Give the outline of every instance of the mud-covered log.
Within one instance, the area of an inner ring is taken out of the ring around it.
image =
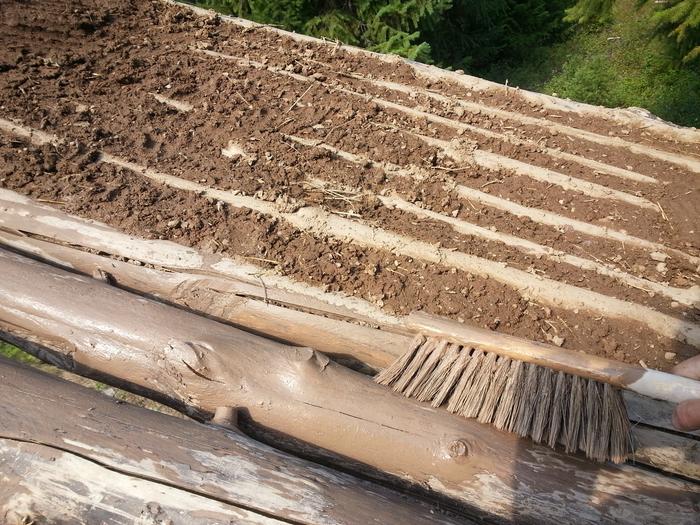
[[[642,515],[646,523],[695,523],[700,491],[699,485],[628,466],[595,465],[580,457],[561,454],[469,420],[462,419],[396,395],[362,375],[339,366],[314,350],[283,345],[120,290],[98,281],[61,270],[6,252],[0,252],[0,327],[6,336],[36,353],[39,346],[54,349],[54,361],[73,370],[106,379],[118,385],[161,394],[164,399],[194,413],[211,412],[221,406],[241,406],[255,427],[266,429],[285,446],[301,448],[307,454],[325,457],[372,476],[384,472],[440,493],[473,512],[503,520],[584,523],[607,521],[638,524]]]
[[[101,224],[74,217],[6,190],[0,190],[0,205],[4,211],[0,216],[0,223],[5,227],[0,233],[0,242],[76,271],[105,279],[120,287],[169,302],[263,335],[301,346],[310,346],[330,355],[337,361],[365,370],[381,368],[403,354],[413,336],[393,331],[379,330],[328,317],[356,320],[368,319],[331,303],[325,303],[307,294],[281,289],[272,284],[268,285],[259,277],[252,282],[246,280],[247,268],[232,261],[202,254],[191,259],[208,260],[200,267],[188,268],[171,255],[184,248],[165,241],[150,241],[132,237]],[[634,462],[699,480],[697,443],[692,437],[680,435],[671,426],[670,418],[673,408],[670,404],[626,392],[625,397],[633,424]],[[153,260],[168,265],[167,269],[153,266]],[[327,300],[339,299],[329,293]],[[326,316],[314,315],[309,312],[320,312]],[[139,264],[122,261],[124,257]],[[374,323],[382,324],[377,317]]]
[[[212,523],[281,524],[288,522],[275,519],[190,492],[111,470],[75,454],[36,443],[0,438],[0,466],[3,478],[0,490],[0,518],[5,525],[23,525],[29,523],[106,523],[114,524],[163,523],[163,519],[172,524],[193,525],[207,525]],[[97,505],[90,501],[100,501]]]
[[[0,357],[0,421],[0,523],[169,523],[186,525],[220,523],[444,523],[452,520],[432,507],[376,485],[288,455],[256,441],[237,431],[185,420],[118,402],[94,391]]]

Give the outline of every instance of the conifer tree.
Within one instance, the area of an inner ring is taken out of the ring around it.
[[[681,54],[683,62],[688,63],[700,59],[700,0],[666,0],[656,6],[655,12],[651,16],[656,25],[657,32],[671,39],[675,44]],[[615,0],[578,0],[575,5],[566,10],[566,20],[577,23],[584,23],[592,21],[603,21],[609,18]],[[640,5],[650,2],[648,0],[639,0]]]
[[[505,56],[515,57],[548,40],[562,26],[563,8],[573,0],[193,0],[227,13],[315,36],[331,39],[381,52],[397,54],[411,59],[464,69],[484,67]]]
[[[656,24],[658,31],[673,39],[683,56],[682,61],[687,63],[700,60],[700,0],[671,0],[669,6],[654,13],[652,19]]]

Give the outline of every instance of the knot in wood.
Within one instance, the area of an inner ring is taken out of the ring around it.
[[[290,355],[291,359],[310,366],[315,370],[323,371],[327,367],[331,360],[326,355],[308,347],[295,347]]]
[[[451,458],[463,457],[469,455],[469,449],[468,445],[466,441],[462,439],[451,441],[447,447],[448,453]]]

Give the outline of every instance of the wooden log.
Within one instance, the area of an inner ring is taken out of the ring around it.
[[[93,249],[108,250],[110,245],[100,240],[100,230],[90,222],[51,210],[51,217],[60,218],[51,231],[53,243],[30,235],[46,233],[39,219],[45,208],[27,200],[26,206],[19,208],[16,220],[24,233],[0,230],[0,242],[86,274],[100,276],[121,287],[159,298],[242,328],[297,345],[310,346],[329,354],[337,361],[362,371],[371,372],[385,366],[404,353],[413,335],[362,326],[297,310],[307,303],[305,295],[282,291],[283,297],[275,287],[264,288],[210,271],[205,276],[194,270],[166,271],[133,264],[85,251],[71,235],[82,231],[87,245]],[[670,404],[631,393],[624,392],[633,425],[633,439],[636,446],[635,463],[648,465],[670,473],[698,478],[693,451],[697,449],[694,439],[679,434],[671,425],[670,418],[673,408]],[[132,238],[101,225],[109,232],[108,237],[116,246],[132,244],[134,256],[145,251],[147,241]],[[284,297],[295,309],[278,306],[265,300],[266,294],[277,299]],[[160,246],[154,241],[148,241],[150,250],[157,250]],[[333,317],[338,312],[330,309],[325,314]],[[322,305],[313,303],[314,310],[323,309]],[[700,435],[696,432],[687,432],[688,435]]]
[[[0,438],[0,466],[3,484],[0,490],[0,515],[5,525],[24,525],[30,523],[95,523],[126,524],[141,523],[166,523],[186,525],[207,525],[213,523],[272,524],[288,523],[189,492],[111,470],[75,454],[39,444]]]
[[[684,434],[689,436],[700,437],[700,430],[692,431],[680,431],[674,427],[671,418],[675,405],[671,403],[649,399],[648,397],[642,396],[633,392],[623,391],[623,397],[628,410],[629,418],[633,423],[655,428],[669,430],[675,433]]]
[[[694,480],[700,483],[700,441],[672,433],[660,432],[652,427],[638,426],[634,429],[633,436],[635,447],[633,461],[676,474],[681,475]]]
[[[10,190],[0,188],[0,230],[20,232],[24,235],[54,239],[58,242],[124,258],[135,263],[142,264],[176,273],[204,276],[214,275],[227,281],[227,288],[223,291],[259,298],[342,319],[355,319],[371,324],[379,322],[384,326],[400,326],[400,320],[361,300],[337,294],[324,292],[317,288],[305,285],[284,277],[264,272],[261,268],[235,260],[216,255],[200,253],[193,249],[169,241],[140,239],[116,230],[102,223],[69,215],[53,207],[38,203],[25,196]],[[178,278],[174,277],[174,285],[178,285]]]
[[[192,524],[231,523],[302,523],[307,524],[352,523],[467,523],[463,519],[457,521],[434,507],[363,480],[296,458],[256,441],[238,431],[189,421],[118,402],[94,391],[0,357],[0,396],[2,400],[0,440],[0,521],[22,523],[155,523]]]
[[[183,406],[193,413],[211,412],[222,406],[241,406],[254,428],[274,430],[276,444],[339,463],[364,474],[379,477],[384,473],[430,489],[462,505],[465,510],[501,520],[582,523],[606,521],[638,524],[641,518],[648,523],[695,523],[700,487],[695,483],[624,465],[593,464],[578,456],[569,456],[398,396],[359,374],[337,365],[312,349],[288,347],[129,293],[99,282],[2,251],[0,255],[0,330],[8,337],[36,354],[39,347],[52,348],[59,363],[76,371],[141,391],[157,392],[172,405]]]

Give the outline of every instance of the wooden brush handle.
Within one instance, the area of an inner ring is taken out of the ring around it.
[[[552,345],[536,342],[449,320],[420,312],[414,312],[406,318],[405,325],[408,329],[432,336],[442,338],[465,345],[472,344],[484,350],[489,351],[521,361],[543,366],[575,375],[603,382],[647,396],[676,403],[692,399],[700,399],[700,381],[654,370],[650,370],[618,361],[559,348]]]

